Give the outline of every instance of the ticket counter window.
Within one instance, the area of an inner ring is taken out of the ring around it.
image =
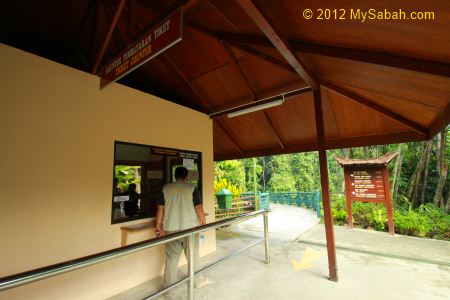
[[[130,221],[145,218],[151,218],[156,216],[157,203],[158,199],[162,193],[162,187],[166,184],[174,181],[174,177],[175,169],[179,166],[184,166],[189,170],[188,181],[195,184],[200,192],[202,191],[201,180],[201,154],[199,152],[165,148],[147,145],[143,145],[120,142],[115,142],[112,201],[112,223],[117,223]]]

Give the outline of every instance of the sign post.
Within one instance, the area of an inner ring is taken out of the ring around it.
[[[180,8],[158,24],[141,37],[126,49],[124,50],[107,64],[101,71],[99,75],[101,79],[100,84],[101,89],[108,85],[110,83],[118,80],[166,50],[177,43],[182,40],[182,26],[183,12],[181,8]]]
[[[390,190],[389,177],[389,173],[387,163],[398,154],[395,152],[386,155],[380,158],[367,160],[349,159],[336,157],[336,160],[344,167],[344,172],[348,218],[349,227],[353,228],[352,202],[366,202],[383,203],[387,210],[389,231],[393,236],[395,231],[393,219],[393,208]]]

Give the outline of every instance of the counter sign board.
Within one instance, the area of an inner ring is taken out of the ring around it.
[[[344,169],[345,184],[349,227],[353,228],[352,202],[372,202],[384,204],[387,210],[389,227],[389,232],[394,235],[394,228],[392,206],[392,201],[390,191],[388,164],[398,153],[394,152],[379,158],[364,160],[335,157]]]
[[[110,83],[118,80],[166,50],[177,43],[182,40],[182,21],[183,15],[181,8],[162,21],[150,30],[112,60],[101,70],[100,75],[101,80],[100,84],[100,88],[103,88]]]

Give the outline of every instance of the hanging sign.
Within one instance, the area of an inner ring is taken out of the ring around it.
[[[118,80],[147,62],[177,43],[182,40],[182,20],[183,16],[182,9],[180,8],[141,37],[129,47],[123,51],[105,66],[100,73],[100,88],[103,88],[110,83]]]

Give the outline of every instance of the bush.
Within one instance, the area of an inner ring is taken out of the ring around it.
[[[419,207],[417,210],[413,210],[409,204],[394,210],[394,216],[395,232],[401,234],[422,237],[426,237],[444,240],[450,240],[450,215],[435,207],[432,203],[428,203]],[[389,228],[386,209],[383,204],[371,203],[353,202],[352,207],[354,226],[362,228],[372,228],[378,231],[388,231]],[[332,213],[334,223],[338,225],[348,224],[346,200],[345,197],[332,196]]]
[[[429,230],[429,224],[428,219],[424,216],[413,210],[408,210],[404,211],[396,210],[394,213],[394,220],[396,232],[402,234],[415,236],[424,237],[428,234]]]

